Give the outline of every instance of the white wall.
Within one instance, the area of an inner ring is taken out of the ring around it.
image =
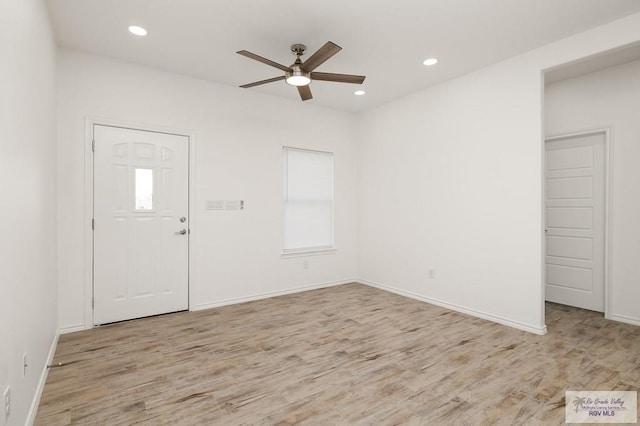
[[[57,329],[56,302],[56,221],[55,79],[55,47],[44,4],[38,0],[0,1],[0,182],[2,205],[0,231],[0,396],[9,385],[11,390],[11,413],[8,425],[22,425],[27,421]],[[22,356],[26,351],[28,358],[27,374],[23,376]],[[4,398],[0,398],[0,424],[4,424]]]
[[[360,122],[359,169],[360,200],[359,233],[362,239],[359,249],[359,276],[370,282],[417,295],[433,302],[453,305],[500,320],[516,322],[537,332],[541,328],[540,301],[540,143],[538,72],[504,65],[487,69],[362,115]],[[435,279],[428,278],[431,267],[435,270]]]
[[[544,333],[541,247],[542,229],[542,70],[640,39],[640,13],[540,48],[359,115],[358,173],[358,274],[363,281],[404,294],[538,333]],[[428,278],[430,268],[435,269],[435,279]]]
[[[273,292],[283,292],[306,286],[352,281],[356,277],[355,238],[355,129],[353,115],[317,107],[311,104],[270,97],[246,90],[198,80],[69,50],[61,50],[58,57],[59,181],[59,311],[61,328],[68,331],[83,328],[92,321],[85,309],[88,291],[84,257],[84,243],[89,227],[84,220],[85,192],[85,117],[103,117],[108,119],[188,132],[194,135],[195,198],[192,202],[192,242],[191,309],[214,306]],[[335,152],[335,254],[282,260],[282,145]],[[242,211],[205,211],[206,199],[244,199],[246,208]],[[309,261],[309,269],[303,269],[303,260]]]
[[[610,318],[631,322],[640,325],[640,264],[637,260],[640,256],[640,169],[638,165],[640,161],[640,60],[548,85],[545,92],[545,127],[547,135],[558,135],[587,130],[607,128],[611,129],[612,163],[612,248],[610,289],[612,294]]]

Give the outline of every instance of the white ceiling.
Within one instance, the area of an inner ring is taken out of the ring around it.
[[[256,0],[47,0],[57,40],[59,45],[229,85],[235,86],[280,75],[281,71],[234,53],[244,49],[289,66],[295,59],[288,49],[293,42],[307,44],[309,55],[330,39],[344,49],[320,67],[316,71],[367,75],[362,87],[368,94],[356,98],[353,93],[360,86],[317,81],[310,84],[315,99],[305,102],[348,111],[358,111],[367,109],[559,39],[640,11],[640,0]],[[296,89],[280,81],[248,90],[286,97],[301,103]],[[128,25],[141,25],[150,32],[142,39],[127,32]],[[428,57],[437,57],[440,61],[435,67],[425,67],[421,62]]]

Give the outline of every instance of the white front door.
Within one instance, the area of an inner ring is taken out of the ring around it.
[[[604,273],[605,177],[605,133],[597,133],[584,135],[546,140],[546,284],[545,288],[546,300],[600,312],[604,311]]]
[[[189,237],[188,186],[189,137],[100,125],[94,125],[94,324],[101,324],[188,309],[188,241]]]

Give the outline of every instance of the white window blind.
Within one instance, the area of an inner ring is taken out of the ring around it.
[[[333,248],[333,153],[306,150],[284,147],[284,177],[285,181],[284,206],[284,244],[283,253],[290,253],[329,249]]]

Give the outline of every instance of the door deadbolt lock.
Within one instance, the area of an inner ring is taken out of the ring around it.
[[[184,217],[180,217],[179,221],[182,223],[186,222],[186,217],[182,216]]]

